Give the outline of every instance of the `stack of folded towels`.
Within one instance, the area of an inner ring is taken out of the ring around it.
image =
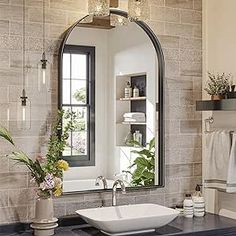
[[[129,113],[125,113],[123,116],[124,118],[124,122],[145,122],[146,118],[145,120],[145,113],[139,112],[133,112]]]

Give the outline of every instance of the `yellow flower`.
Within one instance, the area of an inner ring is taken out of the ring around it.
[[[69,169],[69,165],[66,161],[62,160],[59,160],[57,163],[58,168],[62,170],[67,171]]]
[[[57,197],[61,196],[62,192],[62,188],[60,187],[58,188],[56,188],[53,193],[55,197]]]

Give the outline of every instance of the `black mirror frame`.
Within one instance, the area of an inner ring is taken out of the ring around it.
[[[142,21],[134,21],[137,25],[143,29],[150,39],[156,51],[158,62],[158,102],[156,105],[156,110],[158,113],[158,157],[159,155],[158,162],[159,171],[158,174],[159,184],[151,186],[131,187],[127,188],[132,190],[147,189],[160,188],[165,186],[165,123],[164,94],[165,82],[164,84],[165,78],[165,65],[164,54],[159,40],[156,35],[146,23]],[[72,31],[76,26],[80,22],[88,16],[86,16],[76,22],[69,28],[65,32],[60,46],[58,58],[58,78],[60,82],[62,79],[62,67],[63,51],[67,40]],[[114,14],[128,18],[128,14],[127,12],[115,9],[111,9],[109,13]],[[62,90],[61,85],[63,83],[58,83],[58,108],[61,109]],[[98,192],[111,191],[111,189],[104,190],[98,190],[78,191],[78,193]],[[73,195],[77,192],[72,192]],[[68,192],[63,194],[69,194]]]

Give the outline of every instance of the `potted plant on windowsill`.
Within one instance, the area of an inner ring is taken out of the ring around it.
[[[12,154],[7,156],[18,163],[24,164],[29,170],[32,178],[31,182],[35,183],[36,187],[37,198],[36,202],[35,219],[32,221],[35,222],[31,225],[35,230],[35,235],[52,235],[56,226],[57,228],[57,219],[53,215],[53,202],[52,197],[59,197],[62,193],[62,183],[63,171],[68,170],[69,166],[67,162],[61,159],[61,154],[64,150],[67,145],[67,141],[69,134],[74,128],[74,124],[76,116],[75,113],[67,111],[68,112],[60,111],[58,113],[58,117],[54,126],[53,126],[51,134],[48,143],[48,150],[46,156],[38,155],[35,160],[26,155],[23,151],[19,150],[12,152]],[[15,147],[15,144],[13,140],[9,131],[3,127],[0,127],[0,138],[3,138]],[[64,125],[61,124],[63,119]]]
[[[207,82],[207,86],[204,90],[210,95],[212,100],[220,100],[225,98],[225,96],[229,90],[231,74],[224,74],[226,73],[219,74],[219,73],[215,75],[212,73],[208,72],[208,76],[209,78]]]

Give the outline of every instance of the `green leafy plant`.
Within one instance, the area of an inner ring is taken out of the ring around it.
[[[141,150],[135,150],[131,152],[138,154],[138,156],[134,161],[132,165],[128,167],[128,170],[122,172],[124,172],[130,174],[132,178],[131,185],[132,186],[149,186],[154,185],[155,181],[155,138],[154,138],[147,144],[146,148],[143,148],[138,142],[134,141],[131,142],[136,146],[139,146]]]
[[[69,134],[74,128],[74,121],[76,117],[75,113],[67,111],[59,111],[57,119],[53,128],[48,143],[48,153],[44,156],[38,155],[34,161],[23,152],[19,150],[13,152],[9,157],[14,160],[18,163],[22,163],[28,168],[31,173],[32,179],[38,186],[38,196],[49,197],[52,195],[59,196],[62,194],[62,179],[63,171],[68,170],[69,166],[67,162],[61,159],[61,154],[64,150],[67,145],[67,141]],[[3,127],[0,127],[0,138],[3,138],[14,146],[15,146],[13,140],[9,131]],[[62,121],[65,123],[62,125]]]
[[[205,90],[208,94],[212,96],[215,95],[225,95],[228,91],[230,86],[230,82],[231,74],[224,74],[226,73],[219,74],[219,73],[215,75],[212,73],[208,72],[208,75],[209,79],[207,82],[207,86],[205,89]]]
[[[85,88],[81,88],[77,90],[76,91],[73,96],[78,102],[80,102],[85,103],[86,101],[86,89]]]

